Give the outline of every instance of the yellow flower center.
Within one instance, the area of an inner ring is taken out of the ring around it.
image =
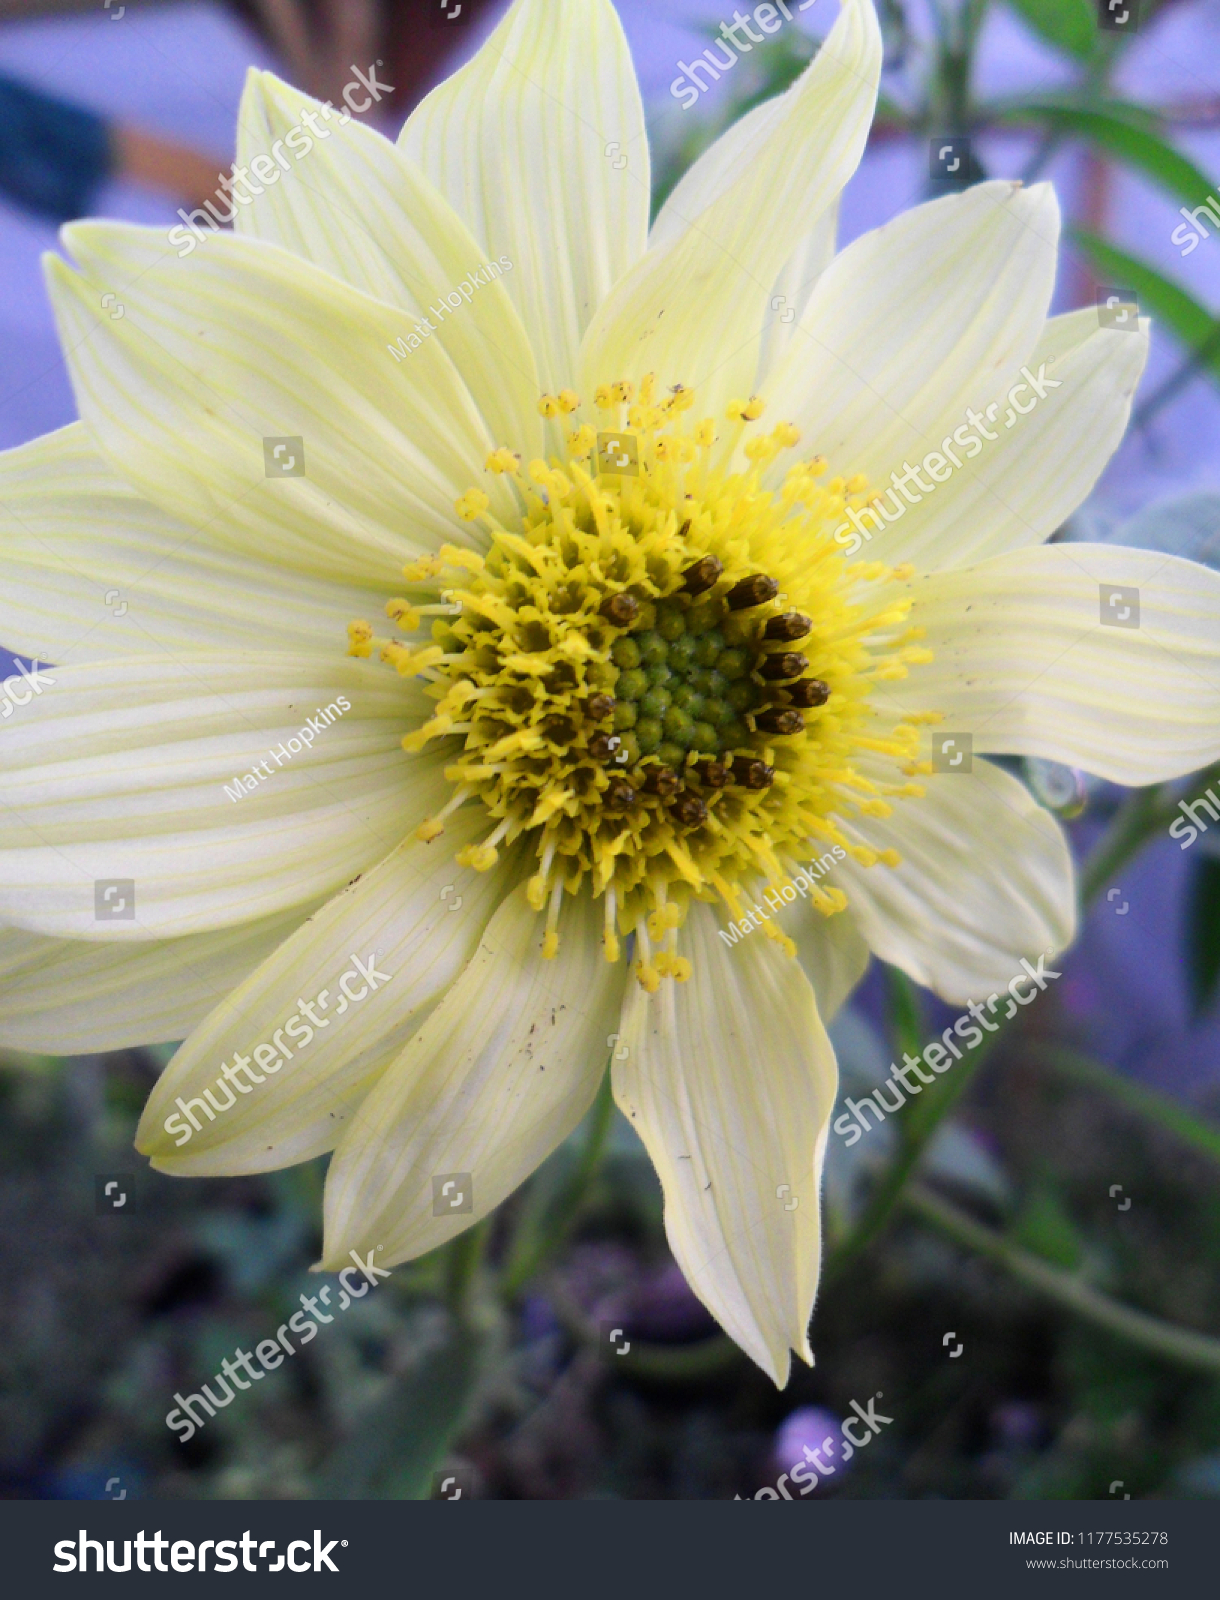
[[[477,870],[493,867],[501,847],[526,838],[538,858],[528,897],[548,918],[542,953],[553,956],[561,897],[587,885],[605,901],[605,953],[617,960],[620,934],[637,935],[637,974],[646,987],[690,973],[674,942],[691,897],[722,901],[740,918],[739,884],[786,880],[811,846],[839,845],[861,865],[898,859],[849,840],[838,821],[854,814],[888,815],[892,797],[923,792],[911,782],[877,783],[852,766],[858,752],[887,754],[908,777],[916,769],[919,716],[879,730],[868,696],[875,681],[905,677],[909,663],[930,658],[906,623],[910,603],[895,587],[907,573],[878,563],[848,563],[832,535],[846,506],[866,503],[864,479],[825,481],[821,459],[796,461],[778,489],[763,489],[763,472],[799,439],[790,423],[748,440],[744,471],[730,464],[764,404],[757,399],[731,404],[724,438],[710,419],[684,427],[694,394],[680,386],[657,403],[646,379],[637,402],[624,382],[596,391],[603,429],[552,430],[566,449],[527,468],[506,448],[492,453],[487,470],[510,476],[519,494],[520,522],[507,528],[489,514],[489,496],[474,488],[458,501],[458,514],[488,531],[485,553],[449,546],[404,572],[417,597],[390,601],[386,611],[410,638],[379,640],[368,622],[351,624],[351,650],[428,679],[437,710],[403,745],[416,751],[435,738],[452,742],[453,799],[419,830],[425,840],[441,834],[447,812],[476,799],[489,813],[490,834],[457,858]],[[578,397],[566,390],[539,403],[545,418],[564,418],[579,407]],[[812,900],[827,916],[845,907],[843,890],[814,886]]]

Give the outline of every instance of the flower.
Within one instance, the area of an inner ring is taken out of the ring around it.
[[[136,1142],[160,1170],[192,1176],[270,1170],[329,1151],[323,1267],[373,1249],[389,1265],[434,1248],[494,1208],[576,1127],[612,1059],[613,1092],[657,1165],[672,1249],[695,1293],[777,1385],[807,1343],[820,1251],[818,1190],[837,1073],[824,1026],[875,952],[955,1004],[1008,984],[1023,959],[1063,949],[1074,935],[1073,868],[1060,826],[988,753],[1036,756],[1137,785],[1197,768],[1220,750],[1220,575],[1159,553],[1045,541],[1086,494],[1122,435],[1148,339],[1081,312],[1048,319],[1059,218],[1051,189],[993,181],[914,209],[834,255],[836,199],[861,157],[882,53],[870,0],[850,0],[805,76],[737,124],[685,175],[648,232],[648,156],[642,108],[621,29],[607,0],[518,0],[478,55],[415,110],[396,145],[254,72],[241,111],[236,229],[175,253],[155,231],[96,222],[71,226],[48,274],[83,421],[0,459],[6,564],[0,638],[55,665],[54,686],[16,709],[4,730],[0,1018],[13,1045],[81,1052],[187,1036],[150,1098]],[[1139,589],[1139,626],[1108,626],[1104,592]],[[954,770],[928,761],[931,730],[963,759]]]

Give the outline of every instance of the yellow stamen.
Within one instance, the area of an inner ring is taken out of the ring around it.
[[[881,562],[846,562],[834,534],[848,497],[868,493],[863,474],[826,477],[827,462],[816,455],[789,468],[779,488],[763,487],[768,465],[801,438],[791,421],[742,440],[765,409],[760,397],[731,402],[719,442],[716,421],[695,411],[695,393],[679,384],[661,392],[652,373],[635,390],[625,379],[595,389],[598,410],[629,417],[631,473],[592,458],[597,432],[588,424],[566,431],[567,459],[537,456],[526,467],[508,445],[490,452],[486,470],[513,477],[522,509],[502,526],[490,513],[490,496],[473,487],[456,502],[458,516],[483,523],[483,553],[452,543],[404,568],[409,597],[389,600],[386,613],[409,636],[432,620],[431,641],[375,638],[369,622],[352,623],[350,646],[423,681],[434,712],[402,739],[411,754],[450,739],[442,771],[456,787],[452,803],[417,829],[421,840],[438,838],[451,806],[478,800],[493,832],[457,853],[462,866],[486,872],[519,840],[538,857],[526,890],[529,906],[546,917],[542,954],[555,956],[565,894],[603,896],[603,953],[618,961],[625,935],[635,936],[635,974],[647,992],[692,972],[676,941],[691,899],[720,900],[742,915],[738,883],[784,883],[787,868],[832,843],[861,866],[894,868],[899,856],[868,843],[868,823],[922,793],[919,731],[934,711],[882,718],[871,698],[878,684],[903,678],[932,658],[910,620],[913,596],[895,592],[912,574]],[[799,675],[825,687],[795,699],[787,679],[762,675],[767,658],[787,651],[805,660]],[[820,914],[834,916],[848,904],[843,888],[818,883],[806,892]],[[650,714],[650,668],[668,662],[670,700]],[[566,418],[580,399],[567,389],[539,400],[541,415]],[[793,941],[772,921],[765,933],[793,955]],[[745,696],[707,708],[729,683]],[[792,612],[809,621],[790,646]]]
[[[404,631],[413,632],[421,626],[421,612],[404,599],[392,599],[386,603],[385,611],[388,617],[399,625]]]
[[[490,499],[486,494],[479,490],[471,488],[456,503],[456,511],[463,521],[472,521],[490,506]]]

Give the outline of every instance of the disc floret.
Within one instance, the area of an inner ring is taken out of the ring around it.
[[[458,514],[487,530],[484,552],[449,546],[404,571],[416,598],[390,600],[386,612],[410,638],[377,639],[368,623],[353,623],[350,648],[427,679],[436,711],[403,745],[417,751],[436,738],[454,741],[452,808],[481,802],[493,826],[458,859],[477,870],[493,867],[501,849],[525,839],[538,861],[527,892],[534,907],[548,912],[543,954],[554,954],[561,897],[586,885],[606,900],[606,955],[617,959],[620,934],[636,933],[640,980],[652,989],[663,975],[688,975],[674,943],[690,898],[721,899],[739,916],[738,884],[782,877],[810,843],[837,842],[864,866],[880,858],[842,831],[851,813],[887,814],[893,796],[921,792],[911,783],[878,784],[853,769],[854,752],[881,752],[910,773],[919,737],[910,722],[878,731],[868,695],[875,680],[899,677],[921,658],[897,582],[909,574],[874,563],[847,564],[832,534],[846,504],[864,504],[864,480],[829,480],[821,458],[795,463],[777,488],[762,487],[772,461],[798,442],[790,423],[744,442],[745,468],[731,465],[743,432],[763,414],[760,399],[731,403],[723,440],[711,418],[683,427],[694,394],[680,386],[658,403],[647,379],[637,400],[626,382],[597,390],[597,405],[634,445],[631,473],[597,471],[596,432],[585,423],[566,432],[564,450],[523,467],[511,449],[495,450],[486,466],[514,484],[520,516],[508,527],[491,515],[489,495],[473,488],[458,501]],[[580,401],[566,390],[539,403],[555,434]],[[826,915],[846,905],[842,890],[818,887],[812,895]],[[428,839],[443,831],[443,813],[419,830]]]

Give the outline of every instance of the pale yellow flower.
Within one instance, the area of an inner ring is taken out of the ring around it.
[[[0,728],[0,1026],[12,1045],[74,1053],[187,1037],[147,1105],[138,1145],[162,1171],[192,1175],[261,1172],[331,1151],[324,1265],[373,1248],[385,1264],[429,1251],[499,1205],[580,1121],[612,1057],[613,1091],[661,1174],[670,1244],[697,1295],[777,1384],[807,1344],[820,1253],[818,1189],[837,1072],[824,1026],[875,952],[954,1003],[986,996],[1074,935],[1072,862],[1059,825],[987,753],[1034,754],[1137,785],[1199,767],[1220,752],[1220,575],[1161,554],[1044,542],[1087,493],[1121,437],[1148,340],[1080,312],[1047,320],[1059,224],[1051,189],[993,181],[915,209],[834,254],[836,203],[864,148],[882,56],[870,0],[850,0],[806,75],[731,129],[681,181],[651,229],[644,115],[622,32],[608,0],[518,0],[482,51],[413,113],[396,145],[332,113],[307,152],[284,141],[314,102],[255,72],[242,105],[239,164],[265,153],[279,176],[238,212],[235,236],[207,236],[181,257],[160,232],[97,222],[72,226],[48,273],[83,421],[0,459],[5,564],[0,639],[55,666],[54,683]],[[733,939],[720,934],[816,857],[794,906]],[[929,771],[932,733],[971,734],[973,770]],[[1106,625],[1100,585],[1139,588],[1140,627]],[[470,1209],[436,1215],[434,1180],[470,1174]],[[105,880],[134,880],[134,917],[94,904]]]

